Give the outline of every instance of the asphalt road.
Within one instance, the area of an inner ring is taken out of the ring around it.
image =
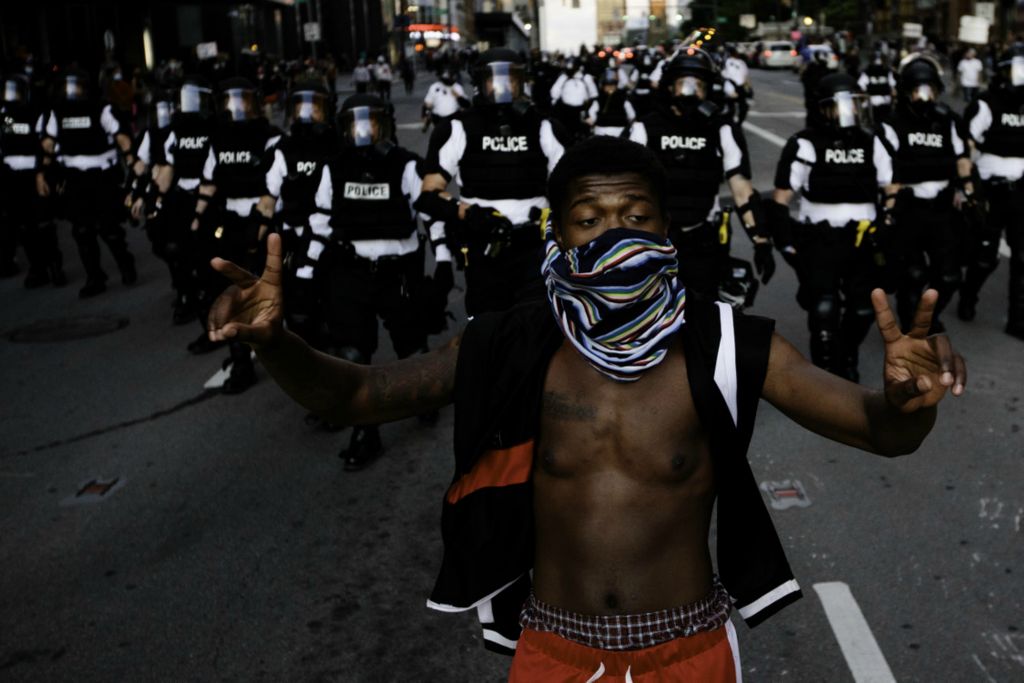
[[[450,479],[452,412],[447,408],[433,427],[411,419],[382,428],[387,454],[364,473],[345,473],[336,455],[349,436],[305,426],[303,413],[259,368],[260,383],[239,397],[203,393],[202,384],[218,368],[223,356],[191,357],[184,349],[200,328],[171,326],[169,278],[137,229],[129,237],[139,261],[140,282],[80,303],[74,294],[84,280],[66,225],[61,232],[71,286],[22,291],[19,279],[0,281],[0,360],[4,393],[0,425],[0,681],[500,681],[509,660],[482,650],[475,614],[448,616],[424,607],[440,562],[440,499]],[[746,681],[841,681],[894,679],[902,681],[1018,681],[1024,679],[1024,535],[1024,434],[1024,344],[1001,333],[1005,312],[1006,264],[985,287],[977,321],[968,326],[947,315],[950,336],[969,361],[968,394],[943,404],[935,430],[917,454],[884,460],[816,437],[763,403],[749,457],[759,482],[800,482],[810,504],[772,512],[805,597],[754,631],[737,622]],[[757,188],[769,190],[781,140],[802,127],[802,92],[793,74],[755,72],[756,100],[747,133]],[[779,331],[806,350],[806,324],[794,301],[795,280],[780,259],[779,274],[760,294],[753,312],[776,318]],[[427,139],[417,128],[422,80],[411,98],[395,92],[401,141],[423,153]],[[873,332],[863,350],[864,383],[880,386],[879,340]],[[26,341],[47,333],[81,329],[108,327],[109,333],[63,341]],[[857,609],[822,592],[815,585],[845,583]],[[75,496],[91,484],[117,480],[104,496]],[[734,251],[749,256],[749,246],[741,236]],[[393,357],[386,340],[378,360]]]

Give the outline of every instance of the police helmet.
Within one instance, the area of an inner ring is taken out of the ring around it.
[[[901,98],[908,102],[916,101],[929,102],[935,102],[943,90],[942,70],[938,63],[932,57],[918,53],[914,53],[905,58],[900,64],[897,82],[897,92]]]
[[[83,101],[88,99],[90,95],[91,87],[89,76],[84,70],[77,68],[71,68],[66,71],[61,80],[61,96],[68,101]]]
[[[818,101],[825,119],[832,127],[839,129],[851,129],[856,127],[869,125],[870,106],[867,97],[862,91],[854,77],[845,73],[835,73],[824,77],[818,84],[816,91]]]
[[[1001,82],[1004,86],[1013,88],[1017,90],[1024,90],[1024,42],[1014,42],[1000,56],[997,63],[997,73]]]
[[[218,88],[219,92],[219,110],[234,122],[256,119],[258,110],[256,88],[247,78],[235,77],[221,81]]]
[[[176,99],[173,94],[163,90],[156,90],[150,109],[150,126],[161,130],[170,126],[174,114],[176,110]]]
[[[210,115],[213,111],[213,90],[210,84],[204,77],[196,75],[185,76],[184,82],[179,86],[177,108],[181,113],[190,114]]]
[[[24,103],[28,101],[30,90],[28,78],[21,74],[13,74],[6,77],[4,81],[3,103]]]
[[[299,80],[294,83],[288,97],[288,111],[293,121],[303,123],[323,123],[327,121],[328,102],[329,96],[321,81],[310,79],[306,80]]]
[[[394,129],[393,110],[379,97],[367,94],[355,94],[345,100],[338,115],[338,129],[344,143],[348,146],[359,148],[370,148],[382,142],[386,143],[392,140]]]
[[[473,67],[472,75],[478,101],[482,103],[499,105],[510,104],[524,96],[525,68],[521,57],[518,52],[507,48],[491,48],[480,54]]]
[[[444,84],[450,86],[454,84],[456,80],[454,73],[449,69],[443,69],[440,74],[440,81]]]
[[[663,69],[659,83],[659,87],[675,105],[685,105],[707,99],[717,78],[718,69],[713,58],[704,50],[695,46],[690,46],[683,49],[668,62]]]

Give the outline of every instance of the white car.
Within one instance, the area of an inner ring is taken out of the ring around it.
[[[793,42],[789,41],[772,41],[763,43],[763,47],[759,57],[759,63],[764,68],[786,68],[790,69],[796,67],[799,63],[799,55]]]

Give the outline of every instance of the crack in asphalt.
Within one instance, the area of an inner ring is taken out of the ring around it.
[[[18,456],[36,453],[57,447],[75,443],[147,422],[158,420],[205,401],[215,396],[219,396],[221,392],[214,390],[204,390],[199,394],[165,409],[159,410],[145,416],[124,421],[96,429],[77,435],[43,444],[13,453],[0,456],[0,458],[10,455]]]

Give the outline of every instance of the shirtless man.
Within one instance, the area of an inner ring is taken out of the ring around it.
[[[260,279],[223,260],[212,264],[236,284],[217,301],[208,321],[211,340],[236,339],[252,344],[265,367],[294,399],[334,423],[357,424],[401,419],[455,402],[456,477],[446,493],[442,525],[446,556],[429,605],[449,612],[477,608],[488,649],[515,651],[510,681],[666,680],[731,681],[739,677],[739,662],[729,614],[734,605],[748,624],[755,624],[800,595],[744,456],[759,398],[764,398],[801,425],[834,440],[888,457],[913,452],[935,423],[936,405],[950,389],[957,397],[965,391],[966,367],[945,336],[926,337],[937,293],[925,292],[911,334],[902,335],[881,289],[871,296],[885,347],[884,390],[874,392],[814,367],[763,318],[746,317],[721,304],[685,302],[667,232],[665,172],[642,145],[600,136],[567,151],[548,181],[553,213],[544,268],[549,301],[476,317],[451,344],[430,353],[381,366],[354,365],[316,352],[282,326],[280,240],[271,235],[265,271]],[[708,550],[709,524],[718,497],[718,578]]]

